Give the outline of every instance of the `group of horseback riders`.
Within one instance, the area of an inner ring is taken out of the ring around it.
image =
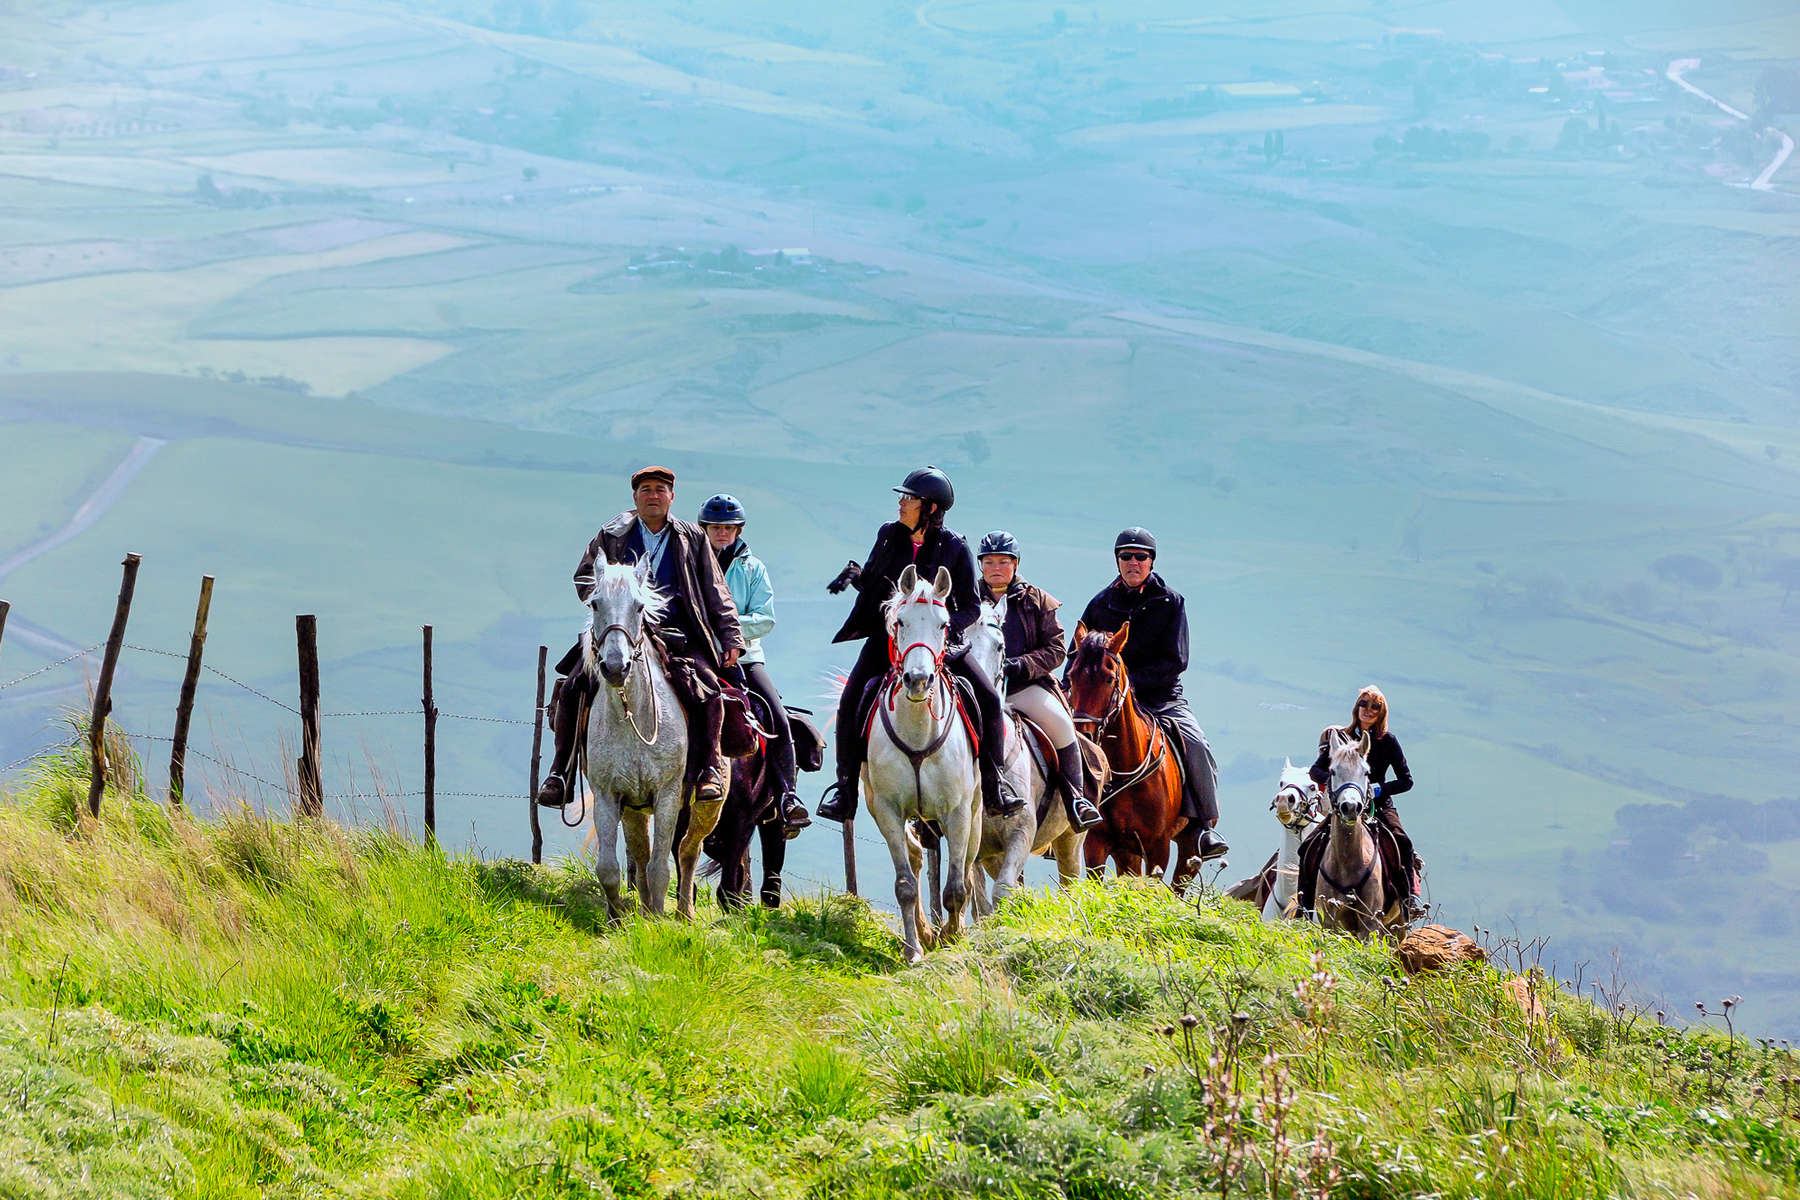
[[[908,565],[928,579],[943,568],[952,583],[946,602],[953,645],[943,665],[973,692],[981,732],[977,756],[984,811],[1005,817],[1027,803],[1008,786],[1003,760],[1006,707],[1021,712],[1044,731],[1056,751],[1055,784],[1072,825],[1083,830],[1104,823],[1097,796],[1090,796],[1071,712],[1055,676],[1069,652],[1057,600],[1019,575],[1021,545],[1010,532],[994,530],[973,553],[964,537],[944,525],[956,497],[949,477],[935,466],[910,472],[898,487],[897,519],[882,525],[865,560],[848,562],[826,590],[858,593],[834,643],[861,642],[841,695],[836,722],[835,777],[816,811],[819,818],[846,822],[858,811],[858,779],[867,750],[864,705],[892,664],[882,607]],[[745,541],[746,511],[732,495],[714,495],[701,506],[697,524],[672,516],[676,474],[664,466],[645,466],[631,476],[633,504],[594,535],[573,574],[577,595],[587,603],[598,563],[637,566],[671,602],[655,634],[690,726],[687,783],[701,802],[722,799],[729,778],[721,743],[726,682],[758,694],[780,817],[790,837],[812,823],[796,789],[796,756],[786,708],[770,675],[760,642],[775,626],[774,593],[767,570]],[[1216,758],[1183,695],[1181,678],[1190,658],[1185,600],[1155,571],[1156,539],[1136,525],[1119,533],[1113,548],[1116,576],[1085,606],[1080,623],[1089,632],[1110,633],[1131,626],[1122,655],[1140,707],[1153,716],[1174,744],[1184,769],[1181,815],[1200,825],[1199,856],[1213,859],[1229,849],[1218,832]],[[581,662],[579,642],[557,665],[558,680],[548,705],[555,742],[551,770],[537,793],[538,804],[560,806],[568,800],[583,715],[600,686]],[[1358,699],[1352,725],[1371,739],[1369,766],[1379,816],[1409,848],[1390,800],[1413,785],[1404,757],[1388,727],[1385,697],[1370,687]],[[980,617],[982,602],[1005,599],[1004,702],[999,688],[969,661],[959,636]],[[1328,770],[1322,742],[1313,778]]]

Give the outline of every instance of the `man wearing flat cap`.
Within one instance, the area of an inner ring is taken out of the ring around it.
[[[670,655],[670,678],[686,711],[690,730],[688,780],[699,801],[722,799],[728,778],[719,740],[724,709],[717,675],[734,664],[746,646],[735,607],[716,558],[701,527],[671,516],[676,475],[667,467],[645,466],[631,476],[634,507],[616,516],[594,536],[573,575],[577,594],[585,605],[592,590],[596,563],[642,565],[651,581],[673,601],[656,634]],[[555,746],[551,771],[538,791],[537,802],[549,806],[563,805],[569,794],[566,778],[581,731],[578,726],[582,704],[598,686],[587,672],[573,670],[580,657],[579,643],[557,665],[559,679],[551,703]]]

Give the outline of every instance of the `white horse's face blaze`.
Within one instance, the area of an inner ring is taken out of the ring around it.
[[[636,649],[642,643],[647,615],[651,606],[659,606],[660,599],[644,577],[629,567],[610,565],[600,571],[589,599],[590,625],[594,643],[593,651],[597,673],[609,685],[616,688],[625,684]]]
[[[921,580],[915,568],[910,565],[902,572],[894,597],[889,601],[888,623],[894,644],[900,654],[899,670],[909,701],[924,702],[930,697],[947,643],[949,619],[946,603],[951,587],[948,571],[940,567],[934,582]]]
[[[1354,823],[1362,819],[1367,810],[1368,772],[1366,759],[1367,737],[1360,739],[1333,737],[1330,748],[1332,797],[1333,810],[1338,818],[1347,823]]]
[[[1312,822],[1318,818],[1315,800],[1316,785],[1306,770],[1287,761],[1281,774],[1271,809],[1284,826],[1295,827]]]

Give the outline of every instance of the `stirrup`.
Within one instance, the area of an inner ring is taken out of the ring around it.
[[[542,781],[534,798],[536,804],[541,807],[552,808],[560,808],[566,805],[568,792],[567,785],[559,772],[553,772]],[[556,787],[552,791],[552,783]]]
[[[1069,806],[1068,816],[1071,824],[1079,831],[1094,828],[1104,823],[1104,817],[1096,805],[1084,796],[1078,796]]]
[[[815,809],[815,815],[821,819],[830,820],[842,823],[854,817],[857,805],[856,800],[845,795],[847,786],[845,781],[837,780],[830,783],[822,794],[820,802]]]
[[[984,812],[1001,817],[1009,817],[1015,815],[1026,807],[1026,799],[1012,792],[1002,780],[996,790],[998,794],[995,805],[990,809],[984,802]]]

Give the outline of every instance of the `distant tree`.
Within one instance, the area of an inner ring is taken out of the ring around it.
[[[1591,131],[1586,120],[1579,116],[1571,116],[1566,120],[1557,143],[1557,150],[1567,152],[1578,152],[1586,149]]]
[[[527,166],[522,169],[522,177],[525,182],[533,182],[537,180],[539,176],[539,169],[534,166]]]
[[[1066,10],[1059,8],[1053,12],[1052,19],[1053,28],[1057,31],[1060,32],[1066,29],[1068,20]]]
[[[198,176],[194,190],[195,198],[204,203],[217,203],[222,199],[222,194],[216,185],[213,175],[209,173],[203,173]]]
[[[991,458],[991,446],[983,433],[979,431],[969,431],[964,438],[964,447],[970,462],[977,466],[984,464]]]
[[[1760,123],[1767,123],[1779,114],[1800,111],[1800,67],[1770,66],[1760,74],[1755,89],[1757,116]]]
[[[1723,572],[1716,564],[1700,556],[1689,554],[1674,554],[1658,558],[1652,565],[1651,570],[1660,579],[1666,582],[1705,591],[1715,590],[1723,582]]]
[[[1784,591],[1782,606],[1785,611],[1794,589],[1800,588],[1800,557],[1784,557],[1776,562],[1767,572],[1767,578],[1783,587]]]

